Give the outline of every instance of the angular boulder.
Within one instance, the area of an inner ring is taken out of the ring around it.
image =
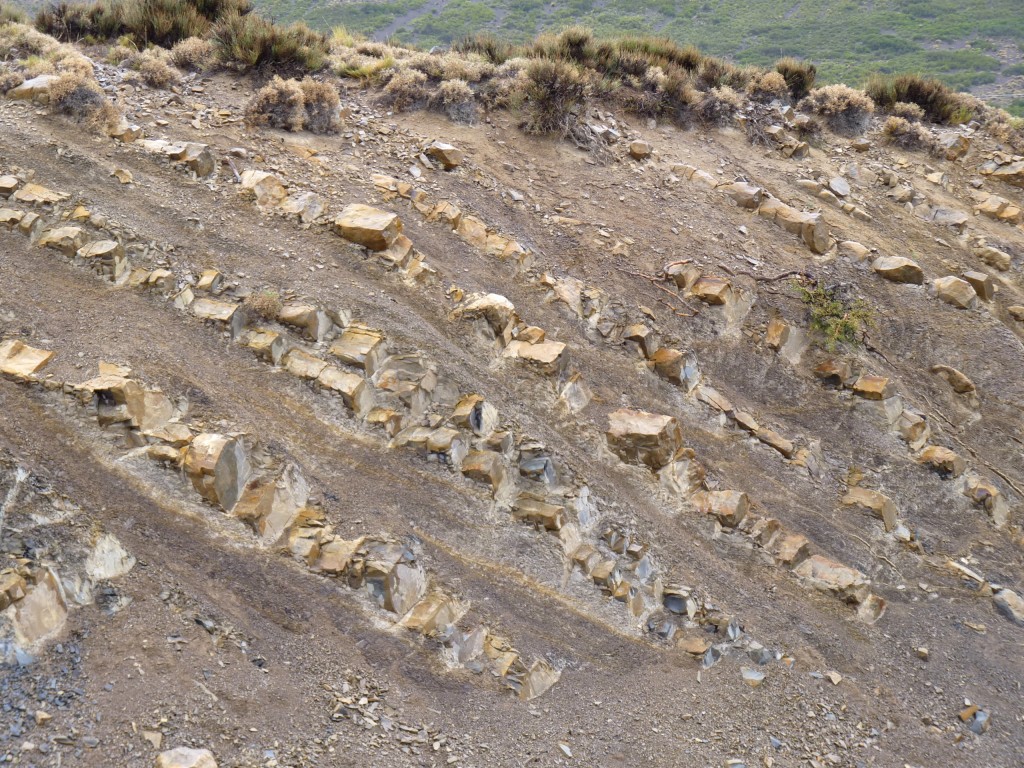
[[[948,276],[932,280],[932,289],[937,298],[960,309],[970,309],[976,307],[978,299],[976,291],[971,284],[960,278],[953,276]]]
[[[682,432],[678,422],[674,417],[627,409],[621,409],[609,414],[609,426],[606,436],[609,448],[625,462],[644,464],[656,471],[668,464],[682,447]]]
[[[881,256],[872,263],[872,269],[879,275],[893,282],[922,285],[924,281],[924,273],[919,264],[908,258],[895,256],[891,257]]]
[[[898,510],[894,502],[887,496],[877,491],[859,487],[851,487],[841,501],[844,506],[859,506],[870,510],[883,521],[885,530],[890,531],[894,529],[897,523]]]
[[[362,204],[350,204],[344,208],[342,212],[334,221],[334,229],[341,237],[374,251],[385,251],[402,232],[402,223],[397,214]]]
[[[1014,591],[1004,588],[995,593],[993,597],[993,601],[998,611],[1008,618],[1011,621],[1019,626],[1024,627],[1024,599]]]
[[[197,435],[187,449],[183,465],[184,470],[191,480],[196,490],[206,499],[230,512],[243,492],[252,472],[245,446],[238,437],[213,433],[202,433]]]
[[[20,379],[28,379],[47,365],[54,356],[55,352],[31,347],[17,339],[0,342],[0,373]]]
[[[461,165],[464,159],[464,153],[452,145],[437,141],[435,141],[428,146],[425,152],[427,156],[438,161],[445,170],[451,170]]]
[[[916,457],[919,463],[928,465],[945,477],[957,477],[963,474],[966,469],[966,462],[960,455],[947,448],[939,446],[928,446]]]
[[[821,555],[812,555],[793,569],[795,574],[817,590],[834,594],[846,602],[857,604],[864,602],[870,594],[870,580],[860,571],[840,564]]]
[[[731,490],[722,491],[703,491],[695,493],[690,502],[703,514],[712,515],[725,527],[733,528],[739,525],[745,518],[749,510],[749,498],[745,492]]]

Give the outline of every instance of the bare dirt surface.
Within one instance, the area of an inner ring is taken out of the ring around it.
[[[121,86],[112,70],[105,81],[127,116],[152,138],[204,142],[219,160],[215,175],[203,180],[135,144],[97,137],[26,102],[0,101],[0,170],[70,196],[56,206],[36,208],[50,228],[80,204],[93,216],[83,227],[125,243],[132,266],[165,266],[177,275],[218,268],[239,296],[268,287],[384,330],[391,352],[425,355],[457,391],[485,396],[517,439],[541,442],[567,489],[588,488],[601,526],[617,522],[648,546],[661,585],[688,585],[725,620],[682,626],[670,642],[647,630],[657,604],[637,616],[599,590],[565,555],[558,537],[515,520],[485,486],[389,440],[334,399],[276,368],[154,292],[108,282],[15,230],[0,229],[0,334],[57,353],[39,381],[79,383],[95,376],[100,361],[127,365],[138,380],[188,402],[190,425],[214,432],[244,433],[273,459],[301,465],[314,504],[339,535],[378,534],[410,542],[432,579],[470,605],[470,616],[562,673],[555,686],[525,702],[489,671],[453,661],[443,639],[411,633],[369,596],[296,561],[285,546],[263,546],[244,523],[199,497],[181,470],[167,470],[127,447],[65,388],[0,379],[0,499],[28,472],[0,528],[3,557],[74,574],[101,533],[111,533],[137,561],[128,574],[96,583],[54,636],[1,668],[0,764],[31,766],[151,766],[160,750],[181,745],[209,748],[221,766],[725,766],[1018,766],[1024,764],[1024,629],[996,610],[991,584],[1024,593],[1023,488],[1024,326],[1008,309],[1023,302],[1024,231],[973,213],[975,177],[983,190],[1022,205],[1021,190],[977,174],[991,143],[979,135],[959,162],[891,151],[877,139],[865,155],[829,135],[801,161],[748,144],[742,134],[617,124],[654,145],[653,158],[635,162],[619,141],[602,161],[563,142],[525,137],[504,112],[465,127],[426,112],[391,116],[376,106],[373,91],[349,90],[345,129],[333,138],[248,130],[239,120],[253,84],[224,74],[188,81],[180,94]],[[744,535],[663,491],[648,468],[624,463],[607,445],[608,414],[621,407],[674,416],[713,488],[745,491],[754,511],[809,539],[814,552],[862,572],[888,609],[874,624],[859,620],[856,607],[805,584]],[[928,416],[933,443],[953,449],[1000,490],[1010,516],[1001,527],[952,480],[922,466],[872,402],[821,384],[812,369],[836,356],[893,381],[906,405]],[[571,365],[595,395],[584,410],[573,414],[557,399],[563,381],[506,358],[480,324],[454,316],[453,284],[464,292],[506,295],[524,321],[567,345]],[[915,260],[925,272],[926,285],[890,283],[836,246],[814,255],[799,237],[682,175],[688,164],[723,182],[742,177],[798,208],[821,209],[833,237]],[[704,379],[735,406],[723,413],[655,374],[620,327],[607,339],[544,286],[544,275],[601,290],[631,323],[646,319],[665,345],[695,353]],[[831,354],[809,343],[794,363],[767,346],[764,331],[773,317],[807,333],[807,308],[784,273],[800,272],[866,300],[875,318],[864,346]],[[368,203],[400,214],[405,232],[440,275],[432,284],[408,282],[325,225],[348,203]],[[436,201],[449,200],[536,254],[528,271],[492,257],[373,184],[377,173],[408,180]],[[237,169],[265,170],[321,198],[329,213],[311,226],[258,208],[239,193],[228,157]],[[733,283],[730,303],[712,307],[657,277],[664,264],[684,259]],[[927,280],[968,270],[990,272],[998,292],[976,309],[960,310],[929,295]],[[839,503],[854,476],[893,499],[913,540],[902,543],[866,510]],[[934,205],[968,213],[963,232],[921,219],[877,180],[884,167]],[[744,635],[777,653],[761,667],[738,645],[706,669],[680,638],[727,644],[731,617]],[[795,183],[843,176],[871,222],[854,218]],[[736,426],[737,409],[806,449],[803,460],[788,459]],[[450,142],[465,152],[464,163],[447,173],[416,158],[429,140]],[[979,237],[1013,257],[1009,271],[991,270],[974,253]],[[940,363],[970,376],[976,392],[960,395],[929,369]],[[958,716],[971,703],[988,713],[990,728],[977,735]],[[743,668],[765,673],[756,688],[745,682]],[[131,171],[130,185],[110,176],[116,168]]]

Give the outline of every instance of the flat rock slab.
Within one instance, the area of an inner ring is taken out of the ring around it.
[[[334,221],[334,229],[341,237],[375,251],[385,251],[402,231],[402,223],[397,214],[362,204],[350,204],[344,208],[342,212]]]

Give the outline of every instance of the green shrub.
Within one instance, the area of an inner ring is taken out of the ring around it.
[[[850,300],[843,296],[839,289],[825,286],[819,282],[811,288],[797,285],[802,301],[809,307],[811,331],[820,337],[819,342],[829,351],[833,351],[840,345],[859,346],[868,327],[874,324],[873,312],[870,305],[862,299]]]
[[[571,128],[576,116],[586,104],[588,92],[586,81],[578,68],[566,62],[539,59],[531,62],[526,71],[526,84],[525,88],[527,117],[523,127],[529,133],[566,135]]]
[[[801,100],[809,94],[813,87],[816,80],[817,70],[813,63],[802,61],[792,57],[785,57],[776,61],[775,70],[783,76],[794,102]]]
[[[325,34],[314,31],[304,24],[297,23],[284,28],[254,14],[241,15],[230,14],[219,21],[213,28],[212,37],[220,60],[247,69],[268,65],[291,67],[303,71],[317,71],[323,67],[330,51],[329,39]]]

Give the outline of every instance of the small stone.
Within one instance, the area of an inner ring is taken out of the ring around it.
[[[969,309],[976,306],[978,296],[973,286],[965,280],[952,276],[932,280],[932,288],[935,294],[939,299],[960,309]]]
[[[195,749],[184,747],[179,747],[163,752],[157,757],[156,768],[217,768],[217,764],[212,753],[206,749]]]
[[[963,274],[963,279],[967,281],[973,288],[977,295],[984,301],[990,301],[994,297],[995,289],[992,279],[987,274],[976,271],[968,271]]]
[[[993,600],[997,609],[1011,621],[1019,626],[1024,627],[1024,599],[1014,591],[1004,588],[999,591],[993,596]]]
[[[765,678],[765,673],[756,669],[745,667],[741,667],[742,678],[746,684],[753,688],[758,688]]]
[[[636,160],[641,160],[645,159],[651,155],[653,151],[652,147],[648,142],[641,140],[636,140],[630,143],[629,150],[630,156]]]

